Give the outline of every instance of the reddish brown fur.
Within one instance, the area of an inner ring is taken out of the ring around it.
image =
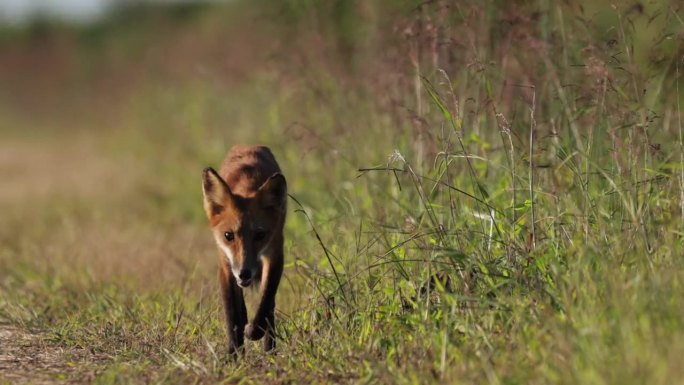
[[[219,174],[227,183],[230,187],[233,194],[248,198],[253,197],[263,183],[274,174],[282,173],[273,155],[269,148],[264,146],[257,146],[237,145],[232,147],[228,154],[222,163]]]
[[[275,297],[283,268],[283,230],[286,208],[286,182],[272,153],[267,147],[239,145],[232,148],[223,162],[218,174],[212,168],[205,169],[203,177],[204,205],[216,243],[222,255],[220,265],[219,276],[230,340],[229,351],[233,354],[242,347],[245,335],[248,339],[257,340],[265,335],[264,348],[268,351],[275,347],[274,319]],[[249,324],[241,287],[259,281],[259,304],[253,318]]]

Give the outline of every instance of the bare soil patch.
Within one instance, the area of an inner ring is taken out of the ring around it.
[[[98,354],[77,348],[64,348],[49,342],[46,335],[42,333],[30,332],[18,327],[6,324],[0,324],[0,383],[21,384],[52,384],[75,383],[91,383],[96,377],[97,373],[104,369],[103,363],[109,358],[106,354]]]
[[[19,383],[41,384],[46,383],[64,383],[69,377],[68,373],[73,371],[74,367],[67,364],[63,357],[63,349],[45,344],[41,335],[27,332],[13,326],[0,324],[0,381],[14,384]]]

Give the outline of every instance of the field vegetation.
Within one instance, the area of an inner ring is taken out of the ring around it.
[[[684,154],[682,108],[684,101],[684,8],[675,2],[517,1],[258,1],[214,5],[130,6],[93,25],[74,26],[44,21],[0,31],[0,380],[8,382],[300,384],[304,383],[675,384],[684,382]],[[201,207],[201,170],[218,164],[236,142],[270,145],[287,177],[291,197],[286,228],[286,267],[277,302],[278,352],[264,355],[260,344],[248,343],[244,360],[230,361],[217,281],[218,257]]]

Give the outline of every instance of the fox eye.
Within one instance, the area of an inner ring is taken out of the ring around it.
[[[259,241],[263,240],[266,236],[266,231],[262,230],[258,230],[255,232],[254,239],[255,241]]]
[[[229,241],[233,241],[234,239],[234,233],[232,232],[225,232],[225,238]]]

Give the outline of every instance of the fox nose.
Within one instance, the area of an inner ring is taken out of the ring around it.
[[[246,269],[244,269],[239,272],[238,277],[241,281],[246,281],[250,280],[252,275],[250,270]]]

